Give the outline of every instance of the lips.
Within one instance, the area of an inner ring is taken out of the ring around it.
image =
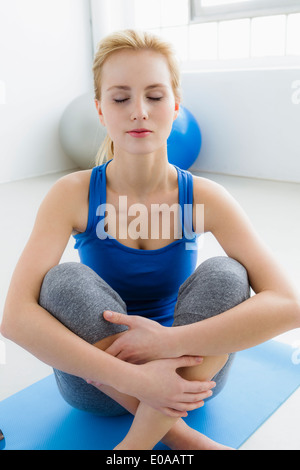
[[[152,131],[148,129],[140,128],[142,129],[134,129],[130,131],[126,132],[133,137],[137,138],[141,138],[146,137],[152,133]]]

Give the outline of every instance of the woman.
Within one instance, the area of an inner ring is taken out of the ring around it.
[[[128,411],[136,415],[128,434],[115,449],[152,449],[161,439],[172,449],[226,449],[189,427],[182,418],[219,392],[224,384],[235,352],[254,346],[288,330],[299,327],[300,321],[299,297],[268,250],[259,239],[240,207],[222,187],[208,180],[194,176],[168,163],[167,140],[180,106],[180,78],[177,64],[170,45],[146,33],[123,31],[105,38],[100,44],[94,61],[95,103],[100,121],[107,129],[104,153],[107,162],[99,161],[94,169],[73,173],[59,180],[50,191],[39,209],[33,231],[15,270],[7,297],[1,332],[54,368],[57,384],[64,398],[75,407],[104,415],[117,415]],[[196,269],[198,236],[204,232],[212,232],[228,256],[207,260]],[[71,233],[75,238],[81,263],[59,263]],[[249,297],[249,283],[256,295]]]

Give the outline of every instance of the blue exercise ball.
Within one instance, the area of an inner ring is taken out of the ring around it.
[[[174,122],[167,144],[168,146],[168,161],[182,169],[186,170],[190,168],[197,158],[201,150],[202,138],[200,128],[197,121],[191,112],[183,106],[180,106],[178,117]]]

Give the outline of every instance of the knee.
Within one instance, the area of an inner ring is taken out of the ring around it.
[[[229,257],[221,256],[209,259],[197,268],[196,276],[196,282],[205,288],[206,296],[211,298],[214,302],[220,303],[220,310],[223,311],[227,310],[245,301],[250,295],[250,288],[247,271],[244,266],[237,261]]]
[[[180,288],[175,313],[176,322],[183,321],[183,317],[186,317],[185,323],[192,323],[224,312],[232,308],[241,303],[250,297],[250,289],[247,271],[240,263],[233,259],[224,256],[211,258],[202,263]],[[177,315],[181,317],[181,320],[177,319]]]
[[[243,265],[234,259],[224,256],[217,257],[214,257],[207,260],[200,265],[195,272],[201,279],[206,278],[213,286],[224,286],[222,287],[231,291],[236,289],[242,291],[245,295],[247,297],[249,290],[249,283],[247,271]]]
[[[118,294],[111,293],[111,289],[103,279],[95,273],[92,269],[85,265],[78,262],[67,262],[55,266],[48,271],[43,280],[40,291],[39,304],[53,315],[60,319],[64,312],[72,310],[75,315],[75,310],[81,312],[86,311],[103,300],[108,298],[110,299]],[[114,310],[115,305],[109,308]]]
[[[87,266],[80,263],[71,262],[69,263],[63,263],[52,268],[45,276],[41,287],[39,299],[39,304],[53,316],[73,332],[90,343],[94,344],[106,337],[116,334],[127,329],[127,327],[120,325],[115,325],[105,320],[102,314],[104,310],[111,310],[126,313],[126,304],[116,292],[95,272]]]
[[[51,305],[56,305],[66,298],[69,299],[74,299],[78,293],[78,286],[86,277],[88,267],[76,262],[67,262],[55,266],[48,271],[43,280],[41,287],[39,301],[40,305],[49,310],[51,310]]]

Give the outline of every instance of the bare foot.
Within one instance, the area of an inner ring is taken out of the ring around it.
[[[182,419],[176,428],[176,430],[173,428],[171,433],[169,432],[162,441],[172,450],[236,450],[216,442],[204,435],[188,426]],[[147,450],[147,447],[143,446],[142,442],[131,442],[126,438],[116,446],[113,450]]]
[[[167,445],[173,450],[235,450],[235,449],[225,446],[216,442],[204,435],[188,426],[182,419],[176,423],[176,433],[174,427],[171,433],[168,433],[165,437],[163,441]]]

